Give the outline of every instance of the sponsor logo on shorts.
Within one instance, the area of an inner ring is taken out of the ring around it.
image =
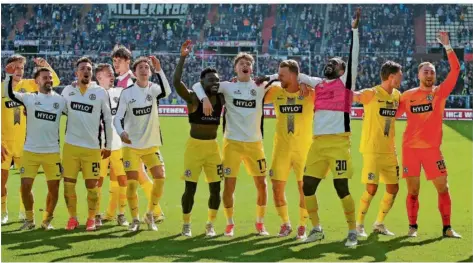
[[[125,168],[129,168],[130,166],[130,161],[126,161],[125,160],[124,165]]]
[[[269,171],[269,175],[271,178],[274,174],[274,173],[272,169],[270,169]]]
[[[375,174],[370,172],[369,174],[368,172],[368,180],[374,180],[375,176]]]
[[[191,177],[192,173],[191,174],[191,170],[187,169],[184,173],[185,177],[189,177],[187,178]]]
[[[247,108],[256,108],[256,100],[245,100],[235,99],[234,98],[233,103],[236,107]]]
[[[71,102],[71,108],[74,110],[88,113],[92,113],[93,109],[93,105],[90,105],[77,102]]]
[[[380,108],[379,113],[381,116],[386,117],[395,117],[397,111],[396,109],[392,109]]]
[[[35,117],[38,119],[40,119],[55,122],[56,120],[57,114],[50,113],[41,111],[35,111]]]
[[[433,107],[431,103],[427,104],[425,104],[413,106],[411,106],[411,112],[414,113],[422,113],[429,112],[433,111]]]
[[[404,167],[403,170],[404,173],[408,173],[408,167]]]
[[[226,168],[225,167],[224,172],[226,175],[230,175],[231,173],[231,168]]]
[[[290,113],[302,113],[303,111],[303,105],[280,105],[280,112],[285,114]]]
[[[14,101],[6,101],[5,104],[6,108],[13,108],[21,106],[22,105]]]
[[[94,94],[90,94],[89,97],[90,100],[96,100],[96,95]]]
[[[152,109],[152,105],[150,106],[149,106],[141,108],[133,108],[133,114],[136,116],[141,116],[145,115],[150,114]]]

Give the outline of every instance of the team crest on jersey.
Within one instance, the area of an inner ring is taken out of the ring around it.
[[[298,97],[299,100],[303,100],[304,98],[304,96],[300,95]]]
[[[368,175],[368,180],[374,180],[375,176],[375,174],[370,172]]]
[[[433,95],[431,94],[430,93],[427,97],[428,102],[429,101],[432,101],[433,99]]]
[[[90,96],[89,94],[89,99],[92,100],[96,100],[96,95],[95,94],[91,94]]]
[[[151,95],[148,94],[146,97],[146,99],[147,101],[151,101],[152,99]]]
[[[74,96],[75,94],[75,92],[71,92],[70,91],[69,96]]]
[[[119,99],[118,97],[113,97],[113,101],[116,103],[118,103]]]
[[[231,168],[225,168],[224,172],[226,175],[230,175],[231,173]]]
[[[250,93],[252,96],[256,96],[257,94],[256,90],[255,89],[251,89],[250,92]]]
[[[25,169],[26,168],[22,167],[20,169],[20,174],[24,174],[25,173]]]
[[[187,169],[184,173],[185,177],[189,177],[187,178],[191,177],[192,173],[191,174],[191,170]]]
[[[125,160],[124,165],[125,168],[129,168],[130,166],[130,161],[126,161]]]
[[[59,109],[59,103],[54,103],[53,105],[54,109]]]
[[[396,109],[399,105],[399,102],[395,100],[394,102],[393,100],[393,104]]]

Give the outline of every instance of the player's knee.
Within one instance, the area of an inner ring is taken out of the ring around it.
[[[98,183],[98,180],[96,179],[86,179],[85,181],[85,185],[87,189],[92,189],[96,187],[97,187]]]
[[[24,192],[28,193],[32,191],[31,190],[33,185],[33,179],[29,178],[22,178],[21,183],[21,191]]]
[[[125,176],[118,176],[117,179],[118,183],[120,187],[126,187],[127,185],[127,177]]]
[[[348,184],[348,179],[335,179],[334,182],[334,186],[340,199],[342,199],[347,196],[350,195]]]
[[[377,193],[378,185],[374,184],[367,184],[366,187],[366,191],[372,196],[373,196]]]
[[[321,179],[309,176],[304,176],[303,179],[303,184],[302,189],[305,196],[310,196],[314,195],[317,189],[319,182],[320,184]]]
[[[150,170],[152,174],[153,178],[158,179],[163,179],[165,176],[164,166],[163,165],[159,165],[159,166],[152,167]]]
[[[390,194],[395,195],[398,193],[399,189],[399,185],[397,184],[389,184],[387,185],[386,186],[386,192]]]
[[[97,185],[97,187],[102,187],[104,179],[104,177],[102,177],[98,180]]]

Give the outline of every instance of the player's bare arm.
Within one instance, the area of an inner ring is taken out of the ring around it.
[[[190,92],[186,85],[182,81],[182,74],[184,70],[184,66],[185,60],[189,54],[192,48],[191,44],[191,40],[188,40],[182,44],[181,49],[181,54],[180,59],[177,65],[173,78],[173,84],[178,94],[181,98],[187,102],[189,111],[192,112],[195,110],[195,106],[198,101],[198,99],[193,92]]]

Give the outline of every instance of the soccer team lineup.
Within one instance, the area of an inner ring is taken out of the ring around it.
[[[323,76],[312,76],[301,73],[301,64],[291,59],[283,60],[271,75],[254,76],[255,58],[249,53],[241,52],[234,57],[232,67],[235,77],[228,81],[220,78],[221,68],[208,67],[200,72],[200,81],[190,87],[181,80],[187,73],[184,66],[192,51],[194,43],[188,39],[181,44],[179,61],[171,74],[165,75],[159,56],[143,56],[133,59],[132,53],[126,46],[118,45],[109,53],[113,64],[97,63],[85,56],[75,61],[74,72],[77,80],[67,85],[59,95],[53,88],[59,85],[59,77],[45,58],[34,58],[36,66],[31,80],[24,77],[26,58],[18,54],[11,55],[3,69],[6,75],[2,85],[2,137],[1,158],[2,198],[1,225],[8,225],[17,211],[7,207],[7,197],[18,194],[17,190],[7,186],[8,178],[16,175],[9,171],[16,168],[21,178],[20,199],[21,232],[34,231],[58,231],[63,228],[70,232],[97,231],[108,225],[115,225],[139,235],[140,230],[155,231],[157,237],[167,221],[179,221],[183,227],[174,233],[190,239],[197,228],[205,232],[205,238],[234,237],[249,234],[239,230],[239,223],[234,215],[246,209],[255,209],[254,233],[260,236],[292,237],[299,242],[309,243],[329,238],[334,228],[324,228],[331,220],[319,215],[325,204],[320,201],[319,186],[332,184],[342,210],[338,215],[346,221],[345,238],[338,246],[355,247],[372,232],[384,236],[406,236],[413,239],[426,233],[418,224],[420,184],[425,189],[434,188],[437,195],[429,203],[438,203],[438,213],[429,224],[436,225],[441,238],[462,239],[461,233],[456,232],[451,221],[452,207],[447,166],[441,150],[445,104],[460,74],[460,63],[450,43],[448,32],[438,31],[437,40],[446,53],[450,70],[444,80],[437,82],[435,64],[422,61],[416,70],[420,85],[402,93],[398,90],[403,80],[403,65],[387,60],[378,70],[379,80],[376,86],[355,90],[360,56],[360,43],[361,8],[356,8],[350,22],[348,59],[333,57],[323,63]],[[176,139],[185,141],[185,147],[176,149],[180,173],[184,188],[178,208],[182,217],[169,217],[161,204],[166,199],[167,177],[176,175],[166,173],[167,156],[161,150],[172,145],[163,143],[162,126],[173,123],[160,121],[158,108],[161,100],[168,97],[174,91],[186,102],[190,135]],[[272,152],[265,151],[263,141],[263,106],[272,103],[276,115],[274,133],[264,133],[273,140]],[[395,202],[400,202],[407,215],[403,217],[406,232],[394,234],[384,222]],[[349,119],[353,102],[362,104],[364,109],[359,149],[352,149],[352,130],[360,128]],[[239,203],[234,194],[241,176],[241,164],[252,183],[246,185],[245,191],[256,193],[256,203]],[[299,193],[290,205],[298,208],[297,224],[291,224],[289,203],[286,198],[286,184],[293,179],[293,172]],[[191,225],[194,202],[207,203],[206,225]],[[41,167],[47,184],[46,200],[35,199],[32,189]],[[278,230],[265,228],[267,209],[275,209],[281,222]],[[201,188],[207,199],[195,198],[199,179],[205,181],[209,188]],[[362,183],[364,190],[360,197],[351,194],[350,185]],[[406,116],[405,129],[395,131],[396,118]],[[147,199],[145,211],[139,204],[141,187]],[[53,220],[56,213],[67,213],[67,222]],[[376,214],[374,225],[364,221],[368,213]],[[78,213],[78,202],[87,205],[87,214]],[[381,202],[369,210],[375,195],[381,196]],[[65,134],[61,134],[61,118],[67,118]],[[354,167],[353,155],[361,155],[362,162]],[[225,222],[224,230],[215,227],[217,219]],[[402,136],[402,147],[396,147],[396,136]],[[86,194],[75,190],[80,184],[85,186]],[[41,216],[36,216],[35,211],[45,203]],[[406,195],[397,194],[401,187],[406,187]],[[102,199],[103,192],[109,192],[108,201]],[[65,206],[56,206],[64,196]],[[109,190],[101,188],[108,179]],[[217,138],[223,130],[222,144]],[[273,201],[268,196],[268,191],[272,193]]]

